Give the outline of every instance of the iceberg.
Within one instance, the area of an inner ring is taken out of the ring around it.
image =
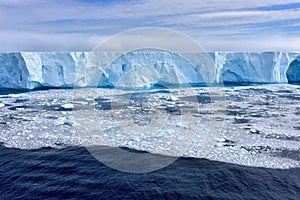
[[[235,83],[294,83],[300,82],[300,53],[296,52],[202,52],[181,53],[160,51],[142,51],[125,53],[121,52],[30,52],[0,53],[0,88],[23,89],[31,89],[47,87],[69,88],[76,87],[89,87],[93,86],[102,87],[138,87],[147,88],[157,84],[212,84]]]
[[[292,62],[286,73],[288,81],[292,83],[300,83],[300,58],[298,58]]]
[[[222,53],[217,53],[219,58],[222,62],[220,76],[225,83],[287,83],[288,81],[287,70],[289,69],[292,62],[297,59],[300,54],[295,53],[281,52],[249,52],[237,53],[239,52],[232,53],[224,52]]]

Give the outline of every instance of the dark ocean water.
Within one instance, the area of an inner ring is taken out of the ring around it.
[[[110,168],[100,163],[83,147],[70,147],[62,149],[56,149],[46,148],[35,150],[23,150],[4,147],[0,145],[0,199],[296,199],[300,199],[300,168],[284,170],[249,167],[211,161],[205,159],[185,158],[180,158],[166,168],[151,173],[139,174],[125,173]]]

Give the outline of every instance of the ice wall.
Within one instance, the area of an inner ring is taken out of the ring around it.
[[[227,52],[195,53],[174,53],[157,51],[155,52],[131,52],[127,53],[113,52],[36,52],[0,53],[0,88],[13,88],[17,89],[22,88],[30,89],[42,87],[73,87],[100,86],[104,87],[108,86],[127,87],[149,87],[152,85],[161,83],[174,84],[207,83],[274,83],[300,82],[300,53],[290,52]]]
[[[286,73],[287,75],[288,81],[292,83],[300,83],[300,58],[298,58],[292,62],[289,67]]]
[[[220,58],[218,58],[222,60],[221,72],[220,76],[224,82],[239,83],[243,82],[248,83],[284,83],[288,82],[286,73],[292,61],[296,59],[298,55],[297,53],[279,52],[251,52],[237,53],[239,52],[229,53],[224,52],[222,53],[218,53]]]
[[[6,53],[4,54],[0,54],[0,87],[5,88],[28,88],[28,78],[30,75],[26,66],[26,64],[23,57],[20,53]]]

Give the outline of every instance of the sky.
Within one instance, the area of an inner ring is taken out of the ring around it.
[[[116,34],[130,29],[146,27],[166,28],[181,32],[192,38],[207,51],[300,51],[300,0],[176,0],[126,0],[122,1],[116,0],[30,0],[0,0],[0,52],[31,51],[91,51],[95,46]]]

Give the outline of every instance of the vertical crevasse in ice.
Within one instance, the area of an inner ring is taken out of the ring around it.
[[[34,88],[41,86],[42,86],[43,82],[44,82],[43,78],[42,69],[42,60],[40,54],[42,53],[38,52],[22,52],[20,53],[24,59],[24,63],[25,62],[23,67],[27,69],[29,73],[29,76],[27,77],[28,81],[27,88],[31,89]]]
[[[221,74],[222,72],[223,67],[226,61],[226,52],[215,52],[215,67],[216,71],[215,82],[218,83],[222,83],[223,81]]]
[[[274,79],[273,82],[279,83],[283,83],[287,82],[286,72],[291,62],[292,58],[290,58],[289,53],[285,52],[275,52],[274,55],[274,66],[275,64],[273,75]]]

